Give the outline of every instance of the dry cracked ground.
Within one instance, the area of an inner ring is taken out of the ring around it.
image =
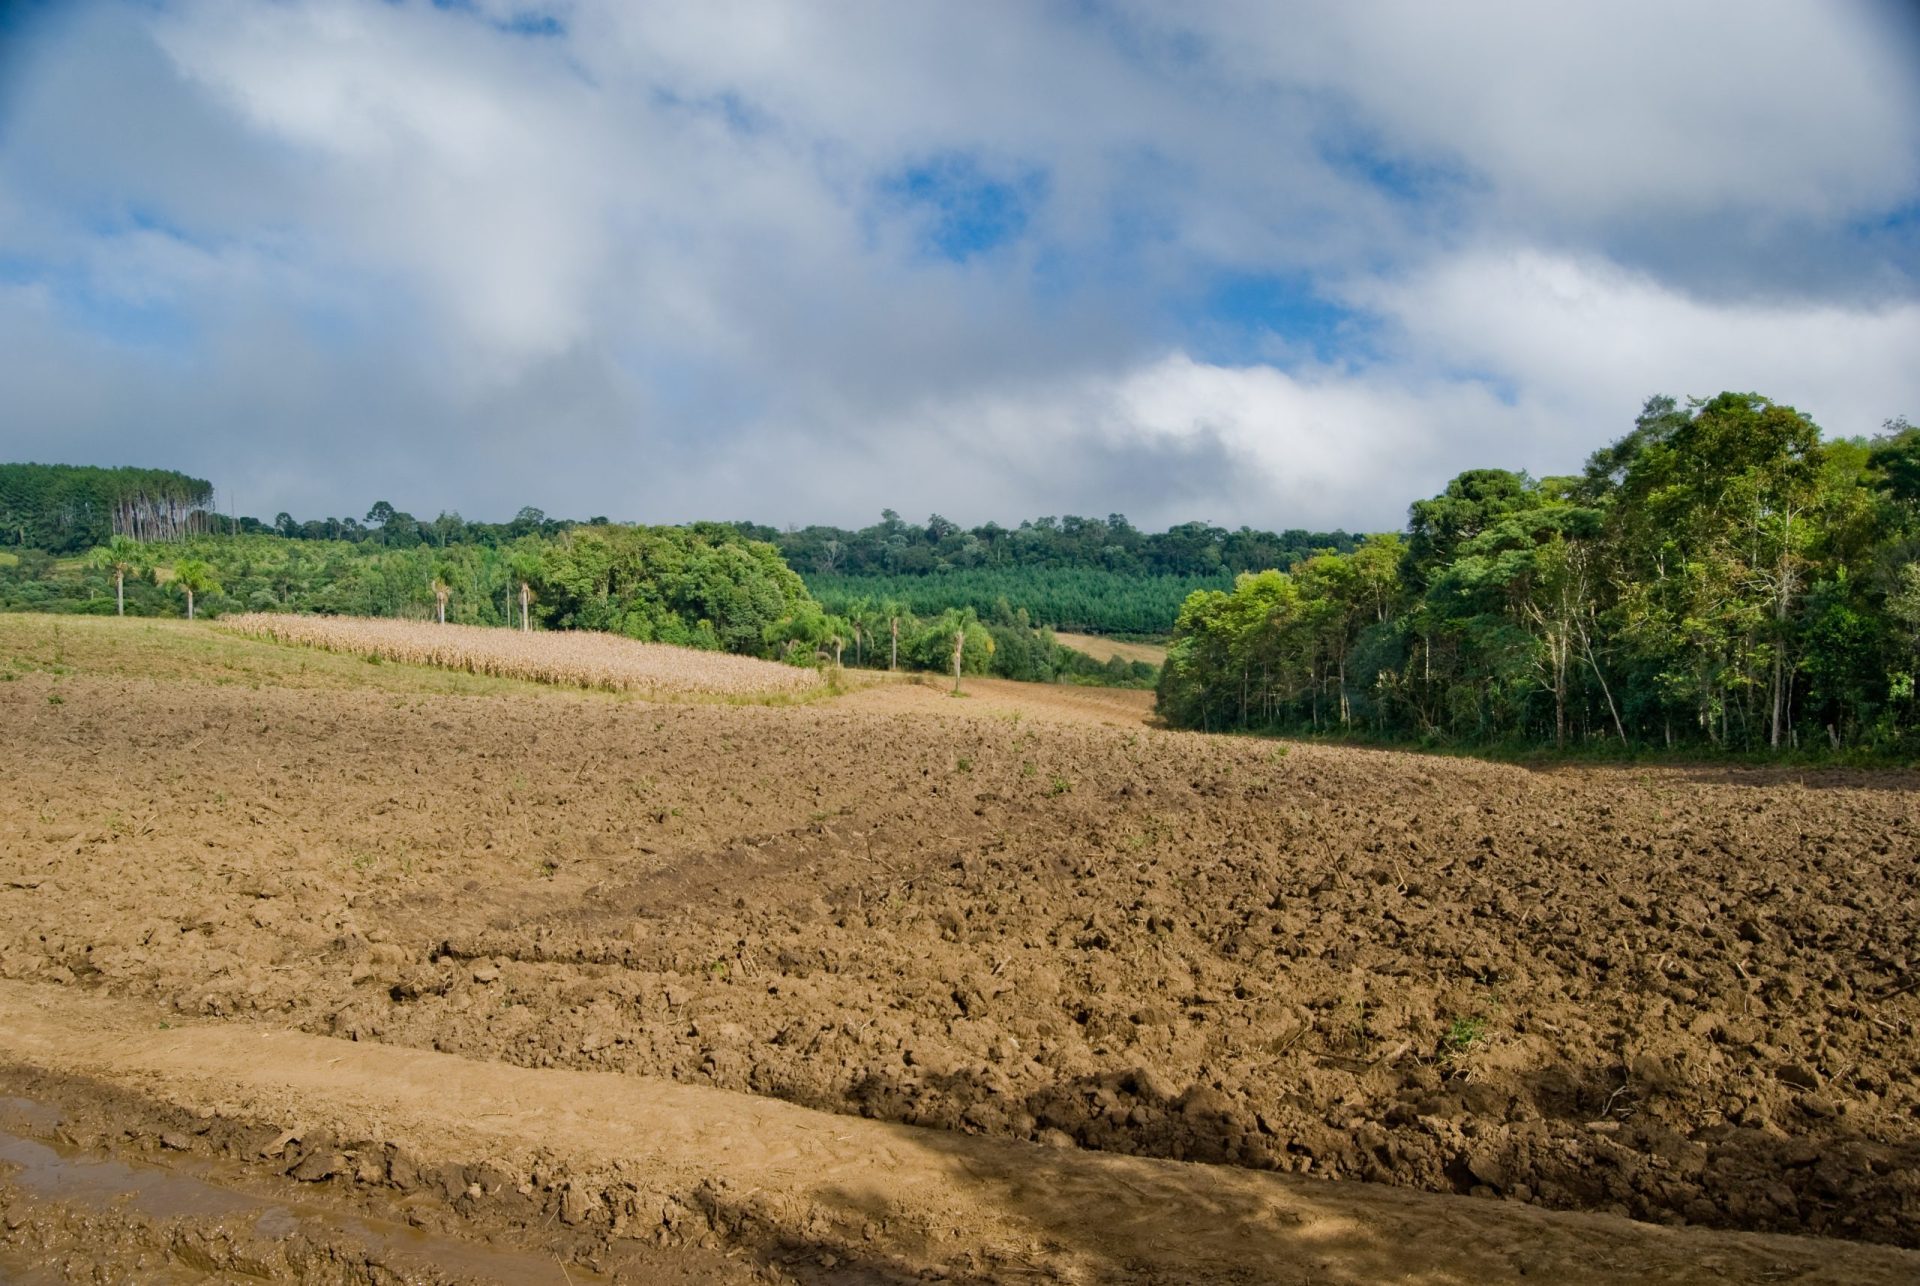
[[[1902,772],[1523,766],[1158,731],[1144,694],[970,683],[968,696],[897,682],[784,708],[647,702],[358,660],[163,623],[0,618],[0,1206],[0,1269],[52,1281],[217,1280],[244,1273],[355,1281],[650,1280],[1482,1281],[1529,1278],[1898,1281],[1920,1278],[1920,775]]]

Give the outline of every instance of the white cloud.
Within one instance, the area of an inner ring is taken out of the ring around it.
[[[1603,4],[1543,4],[1522,0],[1380,0],[1369,4],[1316,7],[1306,17],[1257,3],[1207,8],[1203,21],[1224,69],[1249,81],[1322,87],[1351,101],[1390,153],[1446,159],[1486,181],[1521,217],[1582,225],[1676,214],[1828,217],[1910,200],[1920,151],[1920,97],[1909,36],[1876,6],[1817,0],[1625,0]]]
[[[1759,391],[1811,413],[1833,434],[1874,432],[1884,419],[1920,404],[1920,300],[1877,304],[1701,300],[1598,258],[1509,250],[1462,254],[1400,279],[1355,288],[1353,297],[1390,316],[1402,338],[1402,353],[1429,368],[1484,371],[1518,391],[1522,400],[1559,422],[1586,427],[1600,414],[1618,426],[1651,392],[1709,395],[1725,390]]]
[[[1645,394],[1756,387],[1851,433],[1920,406],[1904,354],[1918,350],[1912,230],[1867,250],[1855,230],[1920,195],[1920,79],[1868,8],[1843,5],[1376,5],[1107,12],[1014,4],[811,8],[759,0],[663,8],[583,1],[560,8],[565,34],[520,38],[490,26],[521,11],[502,0],[473,13],[352,0],[152,8],[108,0],[47,28],[15,76],[0,129],[0,287],[0,377],[30,411],[1,454],[165,461],[237,481],[266,508],[352,510],[372,498],[498,514],[531,500],[555,512],[863,521],[884,505],[975,520],[1124,507],[1139,520],[1381,526],[1465,466],[1566,469],[1624,428]],[[927,213],[883,192],[906,168],[957,155],[996,175],[1039,175],[1021,237],[959,264],[925,253]],[[1191,301],[1232,272],[1300,282],[1377,320],[1363,352],[1253,339],[1222,361]],[[105,323],[118,309],[180,314],[177,351],[156,354]],[[1438,168],[1454,178],[1414,199],[1367,171],[1374,161]],[[1680,268],[1713,260],[1711,298]]]
[[[922,411],[928,433],[943,425],[958,440],[983,433],[995,453],[1063,433],[1079,456],[1210,443],[1239,476],[1221,479],[1211,516],[1224,522],[1396,528],[1409,501],[1436,493],[1456,472],[1475,467],[1525,468],[1537,475],[1576,471],[1589,453],[1624,434],[1646,396],[1754,391],[1800,407],[1835,435],[1871,435],[1885,419],[1920,408],[1920,302],[1882,306],[1714,304],[1700,301],[1604,262],[1524,251],[1461,255],[1406,278],[1352,287],[1347,297],[1381,315],[1391,335],[1385,360],[1364,367],[1216,365],[1177,350],[1124,372]],[[1178,521],[1175,510],[1155,510],[1153,521]]]

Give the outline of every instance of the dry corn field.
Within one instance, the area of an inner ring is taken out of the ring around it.
[[[223,627],[245,635],[403,663],[424,664],[491,676],[640,694],[760,697],[798,694],[815,688],[820,680],[813,671],[767,661],[662,644],[644,643],[614,635],[581,631],[527,633],[510,629],[369,618],[249,614],[224,618]]]

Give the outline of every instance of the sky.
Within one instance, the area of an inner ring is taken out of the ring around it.
[[[1647,396],[1755,391],[1808,412],[1830,436],[1871,435],[1895,415],[1920,420],[1920,22],[1912,5],[1831,0],[1473,0],[1330,3],[983,0],[967,3],[578,0],[0,0],[0,459],[171,467],[210,479],[243,514],[359,515],[380,498],[417,514],[501,520],[528,504],[560,516],[867,525],[885,508],[962,522],[1121,512],[1148,529],[1196,519],[1237,527],[1387,530],[1464,468],[1564,473],[1628,429]]]

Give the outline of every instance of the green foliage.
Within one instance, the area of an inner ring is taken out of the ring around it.
[[[1104,519],[1075,517],[1033,519],[1007,529],[993,522],[967,530],[936,514],[923,525],[910,524],[888,509],[878,524],[856,531],[820,525],[783,531],[748,523],[736,524],[744,534],[776,544],[791,563],[806,576],[924,576],[971,570],[1045,569],[1106,571],[1129,577],[1169,577],[1216,580],[1240,571],[1287,565],[1319,549],[1351,550],[1356,539],[1344,532],[1228,530],[1196,521],[1160,533],[1144,533],[1116,513]]]
[[[1461,1016],[1452,1019],[1441,1036],[1438,1052],[1438,1058],[1442,1064],[1451,1067],[1463,1061],[1466,1057],[1486,1044],[1488,1026],[1485,1020],[1477,1017]]]
[[[970,608],[984,620],[1003,602],[1054,628],[1116,634],[1163,636],[1185,597],[1199,587],[1228,587],[1235,572],[1290,565],[1321,550],[1351,551],[1357,539],[1344,532],[1232,530],[1191,522],[1162,533],[1139,532],[1123,516],[1040,518],[1007,529],[993,523],[967,530],[934,514],[923,527],[905,522],[889,509],[878,524],[858,531],[819,526],[787,531],[739,523],[743,532],[776,544],[821,601],[837,612],[859,598],[894,599],[919,616]]]
[[[807,574],[808,587],[821,602],[838,611],[863,598],[894,599],[916,614],[931,615],[953,608],[968,609],[985,618],[1002,602],[1027,612],[1030,618],[1056,629],[1153,636],[1164,635],[1184,599],[1197,588],[1230,586],[1231,576],[1223,572],[1208,576],[1140,575],[1098,568],[1014,568],[961,569],[929,574]]]
[[[185,615],[185,589],[192,585],[200,617],[241,609],[432,619],[436,609],[435,582],[446,586],[448,622],[484,625],[518,624],[520,582],[530,583],[533,623],[554,628],[594,628],[645,639],[757,654],[765,651],[764,632],[780,619],[815,605],[772,547],[744,540],[730,527],[706,525],[687,528],[573,527],[556,537],[526,536],[506,546],[463,544],[398,548],[379,543],[291,540],[276,535],[200,536],[167,545],[111,546],[83,561],[62,563],[39,551],[22,549],[14,566],[0,567],[0,609],[113,613],[114,567],[127,557],[127,614],[153,616]]]
[[[453,624],[518,625],[521,584],[528,585],[531,621],[536,627],[598,629],[646,640],[768,656],[800,664],[832,663],[885,669],[890,659],[891,625],[898,621],[901,668],[950,673],[953,633],[964,630],[963,670],[1041,682],[1068,681],[1150,686],[1158,673],[1151,666],[1098,662],[1058,645],[1051,633],[1000,601],[985,616],[966,607],[918,614],[892,599],[859,596],[830,610],[814,599],[772,546],[745,538],[730,524],[653,528],[609,525],[568,525],[552,536],[529,534],[503,545],[358,542],[292,539],[270,533],[195,537],[162,546],[116,539],[79,560],[59,560],[39,550],[24,548],[0,564],[0,609],[113,614],[116,570],[124,568],[128,615],[183,616],[190,582],[198,617],[245,610],[435,619],[437,585],[447,589],[446,619]]]
[[[168,540],[209,530],[212,484],[173,471],[23,463],[0,465],[0,546],[41,549],[55,554],[83,551],[106,542],[115,535]]]
[[[1383,537],[1192,595],[1182,605],[1159,688],[1161,713],[1179,727],[1337,732],[1457,745],[1596,745],[1782,752],[1813,746],[1911,752],[1920,748],[1913,678],[1920,660],[1920,433],[1897,420],[1879,440],[1821,442],[1817,427],[1801,413],[1749,393],[1685,405],[1655,397],[1623,439],[1594,455],[1582,477],[1539,480],[1488,468],[1461,474],[1438,496],[1412,504],[1407,539]]]
[[[770,631],[785,619],[815,608],[803,584],[771,545],[744,539],[731,529],[715,524],[697,524],[691,527],[653,528],[608,525],[570,530],[544,549],[537,586],[543,618],[555,627],[602,630],[644,640],[744,653],[759,653],[767,646]]]

